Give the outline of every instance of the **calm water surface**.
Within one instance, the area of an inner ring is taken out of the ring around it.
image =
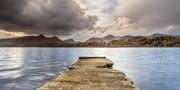
[[[35,90],[47,81],[52,79],[68,68],[66,67],[78,60],[78,56],[105,56],[110,59],[115,63],[114,68],[122,71],[126,73],[128,77],[132,78],[139,87],[143,90],[180,90],[180,48],[0,48],[0,90]]]

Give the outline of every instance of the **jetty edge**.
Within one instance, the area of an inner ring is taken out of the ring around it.
[[[134,83],[131,79],[127,78],[125,74],[122,72],[118,70],[113,69],[113,62],[105,57],[79,57],[79,60],[70,66],[69,65],[69,70],[65,71],[60,75],[53,80],[48,82],[44,85],[43,85],[37,90],[140,90]]]

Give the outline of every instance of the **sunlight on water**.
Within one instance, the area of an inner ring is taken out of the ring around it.
[[[139,87],[143,90],[179,90],[180,80],[180,49],[178,48],[0,48],[0,90],[6,90],[10,89],[15,90],[35,90],[47,81],[51,80],[62,72],[67,69],[68,66],[77,61],[79,56],[105,56],[114,62],[114,68],[125,72],[128,77],[132,78]]]
[[[0,77],[3,78],[11,79],[21,77],[22,75],[21,71],[19,70],[22,66],[24,62],[23,63],[24,52],[22,51],[25,51],[21,48],[15,48],[11,49],[7,49],[0,52],[0,57],[1,55],[0,60],[1,62],[0,67],[0,71],[4,73],[0,73]]]

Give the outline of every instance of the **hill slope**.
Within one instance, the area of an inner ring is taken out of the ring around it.
[[[35,47],[39,46],[37,47],[53,46],[58,46],[64,43],[65,42],[61,40],[56,37],[51,37],[51,38],[43,36],[44,35],[40,35],[38,36],[28,36],[15,38],[3,39],[0,40],[0,46],[3,47],[9,47],[7,46],[12,47]]]

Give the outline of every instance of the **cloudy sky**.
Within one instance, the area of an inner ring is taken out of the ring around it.
[[[17,37],[17,36],[32,35],[43,34],[51,36],[55,35],[63,39],[72,38],[79,40],[85,40],[91,37],[100,37],[105,35],[110,34],[121,36],[126,35],[149,35],[155,33],[163,33],[167,34],[180,35],[180,0],[95,0],[97,1],[91,0],[0,0],[0,38]]]

